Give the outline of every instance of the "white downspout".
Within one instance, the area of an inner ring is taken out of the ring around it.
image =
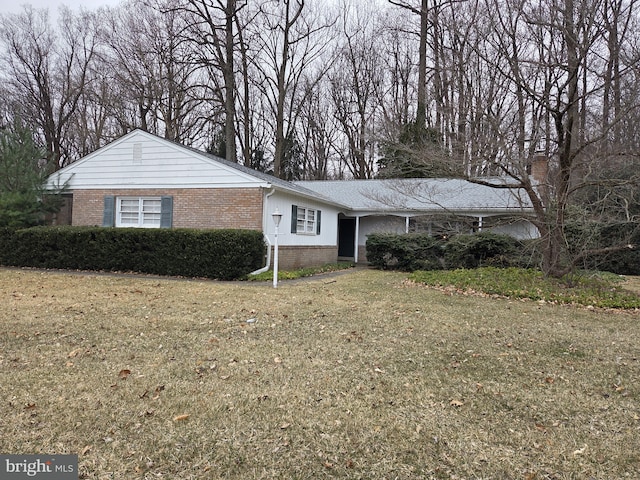
[[[268,198],[275,193],[275,188],[272,188],[270,192],[266,194],[264,198],[263,219],[263,236],[267,245],[267,252],[266,265],[263,267],[248,274],[250,275],[256,275],[267,271],[270,269],[272,244],[271,243],[266,232],[267,228],[268,212]]]

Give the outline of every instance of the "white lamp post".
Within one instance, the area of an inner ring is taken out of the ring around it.
[[[279,225],[283,215],[279,211],[277,207],[275,211],[272,215],[273,220],[275,224],[274,245],[274,254],[273,277],[273,287],[277,289],[278,277],[278,233]]]

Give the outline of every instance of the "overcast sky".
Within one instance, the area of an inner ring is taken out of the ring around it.
[[[77,10],[81,6],[89,10],[95,9],[101,6],[116,6],[121,0],[0,0],[0,13],[14,13],[19,12],[24,4],[29,4],[36,8],[43,8],[48,7],[51,13],[55,13],[60,5],[66,5],[73,10]]]

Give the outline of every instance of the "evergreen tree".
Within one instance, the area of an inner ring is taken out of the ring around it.
[[[295,131],[290,131],[285,138],[283,157],[281,167],[281,178],[282,178],[288,181],[300,180],[303,176],[304,164],[303,158],[304,154],[301,146],[296,137]]]
[[[378,178],[423,178],[446,177],[456,177],[461,175],[461,161],[459,168],[449,161],[448,155],[442,146],[438,133],[435,129],[422,127],[416,121],[403,125],[397,141],[383,142],[381,149],[382,157],[378,161]]]
[[[213,135],[208,147],[206,148],[206,152],[224,159],[226,159],[227,150],[226,137],[226,131],[224,126],[217,128]]]
[[[44,186],[48,173],[53,170],[46,162],[44,150],[37,146],[30,131],[24,127],[19,122],[11,126],[0,130],[0,227],[28,227],[43,223],[46,213],[50,213],[58,210],[60,206],[60,191],[49,195],[45,195]]]

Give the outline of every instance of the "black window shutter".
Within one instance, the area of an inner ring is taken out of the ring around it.
[[[173,196],[161,196],[161,211],[160,228],[172,228],[173,206]]]
[[[113,227],[115,224],[115,196],[104,196],[104,201],[103,218],[102,227]]]
[[[296,205],[292,205],[291,222],[291,233],[297,233],[297,207]]]
[[[321,231],[321,210],[317,210],[316,213],[316,223],[317,221],[316,228],[316,234],[319,235]]]

